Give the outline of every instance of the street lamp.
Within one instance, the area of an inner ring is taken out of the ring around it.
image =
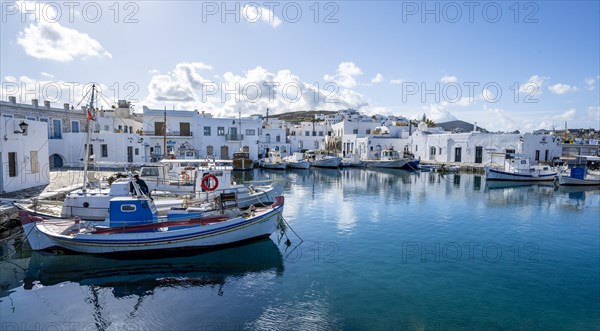
[[[21,134],[25,135],[27,134],[27,130],[29,125],[23,121],[19,124],[21,131],[14,131],[15,134]]]

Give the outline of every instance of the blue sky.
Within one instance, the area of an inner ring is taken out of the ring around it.
[[[79,102],[83,85],[92,81],[100,84],[107,99],[129,97],[139,110],[141,106],[206,110],[218,116],[234,116],[239,110],[245,114],[302,110],[355,108],[369,114],[392,114],[418,119],[424,114],[439,122],[456,118],[471,122],[495,131],[530,130],[565,126],[600,129],[600,6],[598,1],[478,2],[349,1],[343,2],[199,2],[195,1],[83,2],[60,2],[2,2],[0,67],[2,82],[2,100],[13,94],[27,103],[36,92],[38,98],[57,102]]]

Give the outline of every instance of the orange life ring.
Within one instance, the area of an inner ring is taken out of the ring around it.
[[[182,180],[189,181],[190,179],[190,175],[186,172],[182,172],[182,175],[181,176]]]
[[[207,174],[209,175],[205,175],[202,179],[201,186],[203,190],[208,191],[213,191],[217,188],[219,183],[217,178],[216,176],[212,174]],[[215,181],[214,182],[214,185],[210,186],[209,185],[211,180]]]

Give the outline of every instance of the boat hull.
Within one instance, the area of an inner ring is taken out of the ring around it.
[[[299,161],[295,162],[288,162],[287,164],[287,168],[298,169],[309,169],[311,165],[308,161]]]
[[[383,168],[401,169],[410,170],[417,170],[420,162],[419,160],[406,160],[398,159],[400,160],[378,161],[368,161],[367,164],[368,167]]]
[[[242,171],[250,170],[254,169],[254,164],[253,160],[249,159],[233,159],[232,164],[233,170]]]
[[[265,169],[278,170],[285,170],[287,166],[285,163],[265,163],[261,164],[261,167]]]
[[[600,186],[600,178],[585,178],[583,179],[575,178],[568,176],[559,176],[559,184],[562,186]]]
[[[162,250],[192,248],[209,248],[237,243],[269,236],[274,232],[281,220],[283,209],[283,203],[266,212],[249,218],[239,217],[222,222],[199,226],[186,227],[179,229],[168,229],[168,222],[164,222],[165,226],[162,231],[144,232],[133,232],[102,234],[81,233],[74,235],[66,235],[50,231],[43,223],[49,221],[32,221],[21,215],[21,221],[29,242],[33,250],[44,250],[56,247],[76,252],[99,254],[140,251]]]
[[[325,158],[312,161],[311,165],[315,167],[328,168],[337,168],[340,166],[341,162],[341,158],[337,157],[332,157],[330,158]]]
[[[525,174],[509,172],[499,170],[488,167],[485,167],[485,176],[486,180],[496,181],[500,181],[504,180],[507,181],[554,181],[558,173],[554,171],[548,172],[542,172],[531,174]]]

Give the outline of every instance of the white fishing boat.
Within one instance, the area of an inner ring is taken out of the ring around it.
[[[285,170],[287,166],[287,162],[283,160],[280,153],[277,151],[269,151],[268,154],[267,158],[263,158],[260,162],[260,166],[261,168],[270,169],[281,170]]]
[[[520,154],[514,154],[494,153],[494,154],[506,156],[505,158],[503,166],[493,165],[486,165],[484,168],[486,180],[524,181],[553,181],[556,177],[558,173],[557,169],[548,165],[531,165],[528,157]]]
[[[340,167],[355,167],[359,168],[366,167],[366,163],[364,161],[360,160],[359,156],[355,154],[346,154],[346,156],[342,158],[341,162]]]
[[[338,168],[341,163],[341,158],[336,156],[328,155],[326,151],[320,150],[310,150],[305,152],[305,159],[308,160],[313,167],[330,168]]]
[[[401,169],[410,170],[418,170],[420,161],[408,154],[400,155],[399,151],[395,150],[392,148],[387,148],[378,152],[377,159],[373,160],[367,160],[366,162],[368,167],[385,168]]]
[[[111,199],[109,217],[100,225],[75,219],[71,220],[60,219],[56,220],[32,216],[25,211],[19,211],[20,219],[28,240],[33,250],[44,250],[58,248],[83,253],[114,253],[121,252],[216,247],[269,236],[275,231],[282,219],[284,200],[282,196],[278,196],[275,203],[269,207],[258,208],[241,214],[193,212],[169,215],[165,217],[159,217],[153,201],[144,195],[135,197],[116,197]]]
[[[558,181],[561,186],[593,186],[600,185],[600,172],[596,171],[596,170],[600,164],[600,157],[596,156],[577,155],[575,162],[569,169],[569,174],[561,172],[558,176]]]
[[[298,169],[309,169],[311,165],[310,162],[304,159],[304,154],[300,152],[295,152],[291,155],[284,159],[287,163],[287,168]]]

